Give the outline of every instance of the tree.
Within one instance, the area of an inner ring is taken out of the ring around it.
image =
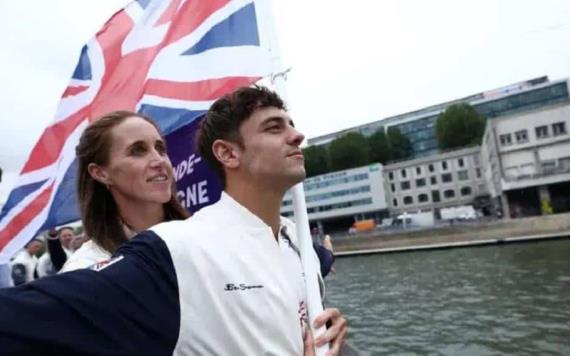
[[[387,137],[390,148],[390,160],[398,160],[410,157],[413,152],[413,148],[411,143],[408,137],[401,133],[401,131],[396,127],[390,127],[387,132]]]
[[[449,106],[437,119],[436,130],[438,144],[441,149],[449,149],[468,146],[479,145],[483,136],[485,125],[485,119],[469,104],[463,103]]]
[[[328,151],[325,145],[314,145],[303,149],[303,153],[305,162],[305,166],[307,177],[315,176],[321,174],[330,172]]]
[[[342,170],[366,165],[370,163],[369,154],[369,148],[367,140],[362,134],[356,133],[349,133],[333,140],[329,147],[330,167],[332,171]]]
[[[370,160],[373,162],[379,162],[383,164],[391,160],[391,149],[388,140],[387,136],[383,128],[381,128],[378,130],[368,138],[368,142],[370,150]]]

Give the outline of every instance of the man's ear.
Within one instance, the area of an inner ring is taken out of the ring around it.
[[[216,139],[212,145],[212,150],[213,154],[218,161],[225,167],[229,169],[234,169],[240,166],[240,162],[241,152],[237,144],[226,140]]]
[[[108,187],[111,183],[106,169],[105,168],[94,163],[90,163],[87,168],[88,172],[93,179],[107,186]]]

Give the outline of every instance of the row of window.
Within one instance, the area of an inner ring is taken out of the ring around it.
[[[457,171],[457,179],[460,181],[464,181],[469,179],[469,175],[468,170]],[[453,182],[453,177],[452,173],[445,173],[441,175],[441,183],[448,183]],[[419,178],[415,180],[415,186],[418,188],[425,187],[427,184],[426,178]],[[411,181],[401,181],[400,184],[400,190],[407,190],[411,189]],[[430,176],[430,185],[437,185],[438,183],[437,176]],[[476,167],[476,174],[477,178],[481,178],[481,169]],[[396,187],[395,183],[391,183],[390,186],[392,192],[396,192]]]
[[[566,122],[558,122],[551,125],[544,125],[535,127],[535,134],[537,139],[543,139],[548,138],[552,136],[554,137],[562,135],[567,134]],[[513,136],[517,144],[522,144],[528,142],[528,130],[526,129],[517,131],[513,134],[509,133],[500,135],[499,138],[501,146],[508,146],[513,144]]]
[[[553,104],[568,101],[568,88],[566,82],[562,82],[555,85],[528,91],[507,97],[474,105],[475,109],[486,118],[491,118],[531,110]]]
[[[443,197],[446,199],[452,199],[456,197],[456,191],[453,189],[448,189],[443,191]],[[439,189],[431,191],[432,202],[436,203],[441,201],[441,197]],[[460,196],[469,196],[473,194],[472,188],[468,186],[460,188]],[[429,201],[429,197],[427,193],[423,193],[418,195],[416,199],[417,203],[426,203]],[[403,199],[403,205],[409,205],[414,204],[414,196],[404,196]],[[398,206],[398,199],[394,197],[393,202],[393,206],[396,207]]]
[[[361,193],[370,192],[370,188],[371,187],[368,185],[357,187],[355,188],[336,191],[320,194],[311,195],[307,195],[305,201],[310,202],[328,199],[343,196]],[[292,205],[292,200],[288,199],[282,202],[282,208],[287,206]]]
[[[359,181],[368,179],[369,177],[368,173],[363,173],[361,174],[357,174],[352,176],[333,179],[321,182],[319,182],[304,184],[305,191],[308,191],[316,189],[324,188],[329,186],[341,184],[345,184],[351,182]]]
[[[310,202],[328,199],[342,196],[356,194],[361,193],[370,192],[370,185],[362,186],[350,189],[343,190],[320,194],[306,196],[306,202]]]
[[[440,162],[439,163],[442,171],[446,171],[450,170],[451,163],[449,161],[445,160]],[[457,159],[456,160],[458,168],[466,168],[466,157],[462,157]],[[426,167],[421,166],[417,166],[415,169],[415,176],[422,175],[426,171]],[[431,173],[435,172],[436,166],[435,162],[427,165],[427,172]],[[400,170],[400,177],[404,179],[408,177],[408,168],[404,168]],[[478,155],[473,155],[473,162],[474,166],[480,166],[480,160]],[[389,180],[392,181],[395,179],[395,171],[389,171],[388,176]]]
[[[308,213],[323,212],[328,211],[348,208],[363,205],[367,205],[372,204],[372,198],[367,198],[363,199],[345,202],[314,207],[308,208],[307,211]]]

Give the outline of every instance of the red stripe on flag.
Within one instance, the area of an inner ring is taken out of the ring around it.
[[[214,100],[242,86],[248,86],[262,77],[228,77],[223,78],[207,80],[195,82],[177,82],[165,81],[154,79],[149,79],[146,84],[145,89],[145,94],[150,95],[154,95],[165,98],[195,101],[205,101]]]
[[[228,0],[197,0],[193,1],[186,1],[179,10],[174,20],[170,26],[169,31],[165,39],[163,46],[170,44],[189,34],[205,21],[210,15],[228,3]]]
[[[48,203],[52,193],[55,183],[52,183],[29,204],[9,222],[5,228],[0,231],[0,251],[19,233],[43,210]]]
[[[158,26],[166,24],[172,20],[176,14],[179,5],[181,0],[173,0],[169,5],[160,18],[156,23],[155,26]]]
[[[84,118],[87,110],[84,107],[83,109],[64,120],[46,128],[39,140],[34,147],[21,173],[26,173],[46,167],[54,163],[58,158],[69,135],[74,131]]]
[[[68,87],[67,87],[62,96],[62,98],[66,98],[67,97],[76,95],[88,89],[88,86],[70,86]]]

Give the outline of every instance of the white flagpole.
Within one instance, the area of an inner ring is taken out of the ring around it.
[[[309,223],[304,192],[302,183],[299,183],[291,188],[296,226],[296,231],[299,242],[299,247],[305,280],[306,290],[306,300],[308,316],[308,320],[313,337],[315,338],[323,334],[326,330],[325,326],[318,329],[314,329],[314,319],[323,311],[317,271],[321,270],[313,249],[312,239],[310,233]],[[283,100],[287,103],[286,75],[287,71],[283,68],[277,38],[277,34],[274,25],[272,8],[269,0],[264,1],[258,1],[256,5],[268,6],[263,10],[259,9],[258,16],[263,18],[264,26],[271,32],[269,38],[271,42],[272,67],[273,71],[271,79],[276,91]],[[316,356],[324,356],[329,349],[329,345],[327,344],[315,349]]]

